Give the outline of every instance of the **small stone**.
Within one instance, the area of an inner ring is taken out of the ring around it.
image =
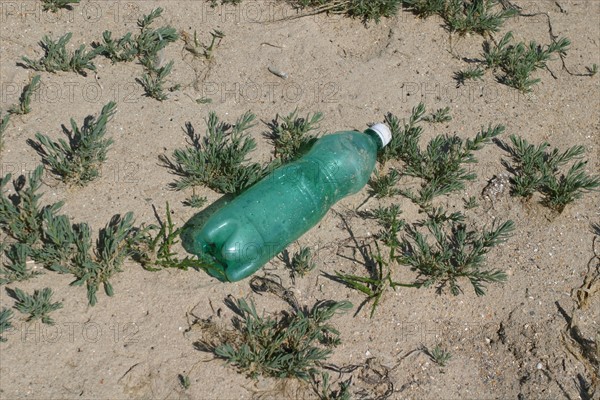
[[[503,173],[498,175],[494,175],[492,179],[490,179],[486,187],[483,189],[482,194],[483,197],[493,202],[499,198],[504,192],[506,187],[509,185],[510,181],[509,174]]]
[[[540,362],[538,362],[536,366],[536,369],[540,370],[543,369],[543,364]]]

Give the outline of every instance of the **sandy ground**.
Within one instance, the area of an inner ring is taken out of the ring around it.
[[[96,60],[98,74],[85,77],[70,73],[42,73],[42,88],[32,103],[32,114],[10,119],[0,175],[27,173],[41,161],[26,141],[39,131],[58,138],[71,117],[80,122],[112,99],[118,103],[118,112],[108,128],[115,141],[100,179],[81,189],[69,189],[46,176],[43,203],[65,200],[64,211],[76,222],[87,221],[96,233],[115,213],[134,212],[137,222],[154,222],[152,204],[162,213],[168,200],[179,225],[195,213],[180,202],[190,194],[167,189],[174,178],[158,161],[158,156],[185,145],[184,124],[189,121],[202,133],[209,110],[230,122],[249,109],[262,121],[251,131],[259,144],[252,159],[263,162],[271,157],[272,148],[262,134],[269,120],[298,108],[301,114],[320,111],[326,115],[320,130],[364,129],[369,122],[380,121],[388,111],[405,118],[420,100],[431,110],[449,106],[453,120],[443,124],[425,124],[424,141],[442,132],[471,138],[485,124],[505,124],[507,136],[515,133],[534,143],[546,141],[561,149],[579,143],[587,148],[588,172],[599,172],[599,78],[570,75],[557,59],[536,74],[543,81],[527,96],[496,82],[490,73],[481,81],[457,88],[452,74],[466,65],[448,50],[468,59],[480,56],[482,37],[473,35],[451,40],[438,18],[421,20],[406,12],[376,24],[325,14],[280,22],[294,11],[278,2],[245,1],[241,6],[211,8],[202,1],[83,1],[72,10],[53,15],[42,11],[38,1],[0,1],[0,109],[15,103],[32,72],[16,65],[21,56],[39,57],[41,36],[73,32],[72,48],[98,40],[107,28],[115,37],[136,29],[136,19],[158,5],[165,9],[159,24],[197,33],[205,40],[213,28],[226,33],[210,67],[184,53],[181,42],[168,46],[164,58],[176,61],[169,81],[183,86],[162,103],[145,97],[135,80],[142,68],[134,63],[113,65],[103,57]],[[571,339],[580,332],[579,342],[592,346],[600,321],[597,295],[591,295],[587,309],[578,310],[572,294],[596,268],[590,224],[600,222],[600,195],[592,192],[557,216],[534,201],[527,204],[505,195],[492,205],[479,198],[481,206],[467,212],[468,221],[481,228],[497,220],[514,219],[517,229],[510,240],[489,253],[488,266],[505,270],[510,276],[505,285],[490,285],[486,296],[477,297],[465,283],[465,293],[456,297],[429,289],[402,288],[386,293],[373,319],[369,319],[368,307],[353,315],[364,297],[314,272],[292,283],[282,262],[276,259],[264,267],[293,289],[300,303],[309,306],[322,299],[352,300],[354,311],[332,319],[343,341],[329,360],[338,366],[360,364],[388,377],[377,382],[355,372],[353,391],[363,389],[372,400],[393,385],[392,399],[526,399],[587,398],[586,389],[594,380],[592,368],[582,360],[580,345]],[[71,277],[50,272],[17,285],[26,291],[51,286],[64,307],[53,313],[56,326],[28,322],[17,312],[6,342],[0,344],[0,397],[4,399],[169,399],[314,398],[310,387],[292,382],[283,386],[272,379],[251,381],[230,367],[193,347],[200,333],[190,323],[195,315],[205,319],[221,308],[223,324],[233,315],[222,303],[226,296],[254,296],[258,309],[272,315],[287,307],[277,297],[253,295],[247,281],[223,285],[201,272],[172,270],[151,273],[130,262],[112,281],[116,293],[112,299],[100,292],[97,306],[88,306],[84,288],[69,286]],[[290,247],[309,244],[318,250],[319,271],[364,274],[364,267],[338,214],[344,214],[355,236],[368,239],[379,228],[352,211],[367,198],[367,189],[338,203],[317,227]],[[599,1],[561,0],[557,1],[516,1],[525,11],[548,13],[555,34],[572,40],[565,62],[571,72],[580,73],[599,60]],[[493,144],[478,152],[477,177],[463,192],[437,199],[435,204],[454,210],[462,209],[462,197],[478,196],[492,175],[502,172],[503,151]],[[546,17],[518,18],[507,22],[502,31],[514,30],[516,38],[549,43]],[[405,197],[369,201],[362,208],[369,209],[394,202],[400,205],[408,222],[422,218]],[[454,355],[445,368],[440,368],[418,349],[440,343]],[[398,281],[410,282],[416,275],[399,265],[393,272]],[[0,307],[13,307],[14,301],[2,287]],[[290,74],[285,81],[266,70],[270,65]],[[186,391],[178,382],[178,374],[188,375],[192,384]],[[197,192],[213,201],[220,196],[203,187]],[[211,97],[213,104],[196,104],[200,97]]]

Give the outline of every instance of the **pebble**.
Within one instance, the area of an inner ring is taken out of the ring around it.
[[[540,362],[538,362],[536,366],[537,369],[539,370],[543,369],[543,364]]]

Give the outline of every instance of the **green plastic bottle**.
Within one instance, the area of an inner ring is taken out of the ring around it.
[[[323,218],[332,205],[346,196],[357,193],[367,183],[376,163],[377,152],[391,140],[391,131],[383,124],[375,124],[364,132],[348,131],[326,135],[317,140],[309,151],[299,159],[276,169],[260,181],[231,200],[226,200],[224,205],[207,217],[205,212],[198,213],[185,224],[181,234],[182,244],[187,252],[197,255],[207,265],[207,272],[221,281],[238,281],[251,275],[315,225]]]

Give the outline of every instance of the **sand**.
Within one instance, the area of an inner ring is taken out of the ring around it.
[[[375,25],[337,15],[320,15],[280,21],[296,12],[280,2],[245,1],[239,6],[210,7],[203,1],[82,1],[71,10],[52,14],[41,10],[40,1],[0,1],[0,109],[14,104],[33,72],[17,65],[21,56],[41,57],[40,38],[73,32],[70,49],[98,40],[105,29],[117,36],[137,30],[136,19],[158,5],[165,9],[156,26],[169,24],[207,40],[213,28],[226,33],[210,65],[183,50],[183,41],[168,46],[162,57],[176,61],[168,81],[182,86],[162,102],[146,97],[135,79],[142,74],[142,66],[96,58],[97,74],[42,73],[42,88],[33,100],[31,114],[11,117],[2,154],[1,173],[26,174],[42,161],[27,141],[40,131],[56,139],[62,136],[61,125],[97,114],[105,103],[116,100],[118,110],[107,131],[114,140],[100,178],[84,188],[68,188],[45,173],[43,204],[65,200],[63,211],[75,222],[88,222],[96,234],[114,214],[134,211],[137,223],[154,223],[153,204],[163,216],[167,200],[179,226],[196,212],[181,203],[192,191],[176,192],[167,187],[175,179],[157,158],[187,144],[183,128],[188,121],[201,133],[210,110],[231,123],[248,109],[257,115],[258,124],[250,131],[259,145],[251,155],[254,161],[267,162],[274,150],[262,134],[276,114],[324,112],[321,133],[364,128],[371,122],[382,121],[388,111],[404,119],[420,101],[431,111],[448,106],[453,119],[442,124],[424,124],[423,141],[442,133],[472,138],[482,126],[505,124],[504,140],[514,133],[533,143],[547,141],[561,149],[577,144],[587,147],[588,173],[599,173],[600,77],[578,76],[599,59],[599,2],[574,1],[516,1],[527,12],[548,13],[555,36],[566,36],[573,42],[563,63],[555,59],[534,75],[543,81],[527,96],[497,82],[491,71],[481,80],[457,87],[453,74],[469,65],[460,58],[479,58],[483,39],[479,34],[451,38],[438,17],[422,20],[404,11]],[[507,271],[508,282],[488,286],[486,296],[477,297],[467,282],[462,282],[464,295],[437,294],[434,288],[400,288],[386,292],[373,318],[369,318],[370,303],[355,313],[364,296],[322,276],[337,271],[365,275],[365,265],[340,216],[344,216],[354,235],[367,246],[379,228],[355,212],[368,196],[367,189],[336,204],[321,223],[289,247],[312,246],[317,250],[318,269],[293,283],[282,261],[274,259],[264,268],[293,290],[300,304],[311,307],[317,300],[350,300],[354,310],[330,321],[339,329],[342,341],[328,361],[339,366],[356,365],[352,389],[357,398],[377,398],[391,389],[391,399],[529,399],[586,398],[595,379],[574,337],[597,352],[600,312],[592,278],[599,266],[593,250],[591,225],[600,223],[600,195],[591,192],[557,215],[534,200],[525,203],[504,193],[492,204],[480,196],[491,177],[504,171],[501,161],[508,154],[491,144],[477,153],[476,178],[461,192],[437,198],[433,204],[454,211],[463,209],[463,198],[476,195],[481,206],[466,212],[467,222],[478,228],[489,227],[494,221],[515,220],[514,236],[488,254],[487,267]],[[252,380],[193,344],[202,335],[194,320],[211,316],[226,326],[233,314],[222,302],[228,296],[255,298],[258,311],[274,316],[289,307],[275,296],[253,294],[248,281],[223,284],[201,272],[174,270],[151,272],[128,260],[123,271],[112,278],[114,298],[99,292],[97,306],[88,306],[84,287],[69,286],[73,277],[49,271],[27,282],[5,285],[0,289],[0,307],[14,307],[6,289],[18,287],[28,292],[50,286],[64,308],[52,313],[55,326],[25,321],[25,316],[15,311],[14,329],[3,334],[8,340],[0,345],[0,397],[4,399],[187,399],[316,398],[309,385],[268,379]],[[546,16],[510,19],[495,38],[512,29],[517,39],[550,42]],[[414,222],[424,217],[408,199],[398,196],[391,199],[370,199],[360,209],[371,210],[380,205],[399,204],[407,221]],[[443,369],[420,350],[439,344],[451,352],[453,357]],[[579,309],[573,295],[588,276],[588,308]],[[409,283],[417,277],[408,267],[394,265],[394,279]],[[213,202],[221,196],[204,187],[195,191]],[[189,389],[181,387],[179,375],[190,376]],[[269,67],[289,74],[287,80],[270,73]],[[350,377],[330,372],[335,382]],[[212,98],[211,104],[197,104],[198,98]],[[400,162],[389,162],[386,167],[403,167]],[[401,186],[415,181],[404,176]]]

